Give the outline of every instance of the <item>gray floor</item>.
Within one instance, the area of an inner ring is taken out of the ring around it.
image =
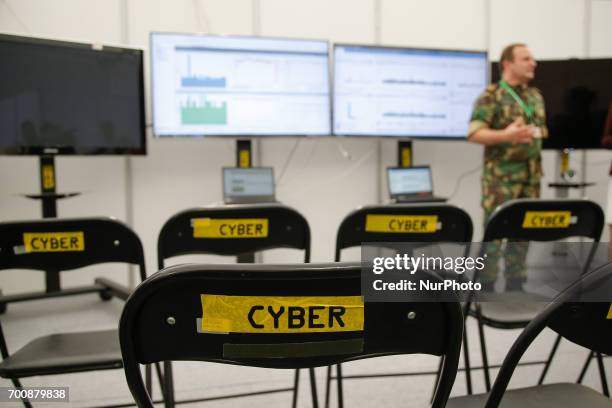
[[[121,301],[101,302],[95,294],[76,297],[8,305],[8,312],[1,317],[10,352],[23,345],[34,335],[41,335],[61,331],[77,331],[89,328],[110,328],[115,326],[121,310]],[[176,363],[175,368],[175,384],[178,400],[287,387],[292,385],[293,371],[247,368],[205,363]],[[427,406],[433,385],[433,376],[418,376],[375,379],[357,379],[344,382],[346,407],[420,407]],[[23,380],[24,386],[70,386],[70,404],[51,403],[35,405],[54,407],[87,407],[130,402],[131,398],[121,370],[109,370],[104,372],[28,378]],[[437,369],[437,357],[418,356],[398,356],[366,360],[344,365],[344,374],[402,372]],[[548,382],[570,382],[575,380],[586,356],[585,350],[568,342],[563,342],[548,378]],[[189,407],[290,407],[291,393],[284,393],[185,405]],[[518,332],[489,329],[486,334],[492,362],[500,362],[513,341]],[[527,352],[524,361],[542,360],[547,354],[554,338],[553,332],[545,332]],[[518,367],[510,387],[533,385],[540,371],[538,366]],[[469,318],[470,348],[473,364],[481,364],[474,320]],[[306,371],[303,371],[299,407],[311,407]],[[596,371],[592,366],[584,383],[600,391],[599,380]],[[459,373],[452,395],[465,395],[465,376]],[[319,394],[322,402],[325,369],[320,367],[317,371]],[[484,390],[482,375],[474,372],[475,391]],[[612,358],[605,359],[608,375],[612,379]],[[10,386],[10,382],[1,379],[0,386]],[[0,406],[21,406],[0,402]]]

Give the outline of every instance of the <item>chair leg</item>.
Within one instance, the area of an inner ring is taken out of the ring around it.
[[[605,396],[609,398],[610,397],[606,376],[605,369],[601,353],[596,353],[596,354],[598,366],[599,367],[600,377],[602,388],[602,392]]]
[[[172,363],[169,361],[164,361],[164,404],[165,408],[174,408],[175,403],[174,398],[173,380],[172,369]]]
[[[577,384],[581,384],[589,367],[591,361],[594,354],[594,352],[590,351],[588,356],[585,362],[577,380]]]
[[[338,402],[338,408],[343,408],[343,402],[342,375],[342,371],[341,364],[337,364],[336,366],[337,370],[337,377],[336,381],[337,381]]]
[[[329,408],[330,397],[330,393],[331,379],[332,366],[327,366],[326,382],[325,397],[325,402],[324,406],[325,408]]]
[[[155,369],[158,381],[160,388],[160,392],[163,400],[165,401],[166,399],[164,378],[161,366],[159,362],[155,363]],[[153,399],[153,394],[150,394],[152,401]]]
[[[489,392],[491,388],[491,384],[487,354],[485,337],[484,330],[484,326],[481,318],[479,310],[477,313],[478,329],[480,341],[482,360],[486,391]]]
[[[300,370],[296,368],[294,378],[293,396],[292,403],[292,408],[296,408],[297,406],[298,391],[299,385],[299,380]]]
[[[151,366],[152,365],[149,364],[145,365],[145,386],[148,393],[152,400],[153,400],[152,379],[152,373]]]
[[[11,378],[11,381],[14,385],[16,389],[23,389],[23,387],[18,378]],[[23,404],[25,408],[32,408],[32,404],[30,402],[26,397],[22,397],[21,399]]]
[[[318,408],[318,398],[316,386],[316,382],[315,369],[313,368],[309,368],[310,381],[311,389],[311,394],[312,398],[313,408]]]
[[[549,369],[553,359],[555,355],[561,340],[561,336],[557,334],[557,337],[549,354],[549,356],[546,362],[540,377],[537,384],[542,385],[544,381],[546,375]]]
[[[464,330],[463,337],[464,364],[466,380],[467,395],[472,395],[473,391],[472,386],[471,373],[471,369],[469,353],[467,334],[467,330]]]
[[[436,395],[436,391],[438,387],[440,377],[443,365],[443,357],[440,357],[435,379],[431,397],[430,400],[430,404],[432,404],[435,396]]]

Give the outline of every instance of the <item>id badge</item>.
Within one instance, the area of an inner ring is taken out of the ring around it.
[[[533,133],[533,138],[540,139],[542,138],[542,132],[540,128],[539,127],[535,127]]]

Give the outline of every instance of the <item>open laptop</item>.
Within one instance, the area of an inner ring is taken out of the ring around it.
[[[431,170],[429,166],[416,166],[414,167],[403,167],[387,168],[388,185],[390,196],[394,201],[402,203],[407,202],[445,202],[446,198],[435,197],[433,194],[433,186]]]
[[[275,197],[275,188],[273,171],[273,167],[232,168],[228,167],[223,167],[223,194],[224,202],[228,204],[245,203],[257,203],[276,202]]]

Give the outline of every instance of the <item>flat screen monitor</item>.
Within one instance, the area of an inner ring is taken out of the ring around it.
[[[236,37],[159,33],[151,33],[153,112],[153,128],[155,136],[290,136],[329,135],[331,124],[328,57],[328,43],[323,41],[251,37]]]
[[[7,35],[0,35],[0,154],[146,154],[142,50],[125,48],[111,47]]]
[[[486,52],[435,50],[348,45],[334,45],[334,68],[333,95],[334,105],[333,130],[335,135],[354,136],[394,136],[398,137],[460,139],[466,138],[471,108],[476,98],[485,88],[488,82],[488,64]]]
[[[273,168],[269,167],[237,168],[223,167],[223,195],[225,203],[243,203],[266,202],[275,202],[275,194]]]
[[[566,148],[587,149],[593,149],[602,148],[602,140],[605,132],[606,120],[612,108],[612,59],[570,59],[568,60],[546,60],[538,61],[535,74],[535,79],[529,84],[539,89],[544,97],[549,135],[543,142],[543,148],[557,150]],[[492,82],[499,82],[500,74],[498,68],[499,64],[495,62],[492,66]]]

